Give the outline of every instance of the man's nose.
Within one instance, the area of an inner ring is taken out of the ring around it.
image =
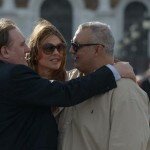
[[[29,53],[30,52],[30,48],[26,45],[25,49],[25,53]]]

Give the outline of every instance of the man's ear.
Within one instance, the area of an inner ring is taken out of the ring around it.
[[[100,55],[103,51],[103,47],[100,45],[96,45],[95,49],[95,53],[99,54],[100,52]]]
[[[97,44],[95,47],[95,54],[97,55],[99,52],[99,46]]]
[[[8,57],[9,59],[9,55],[8,48],[6,46],[2,46],[1,49],[1,53],[2,57],[7,59]]]

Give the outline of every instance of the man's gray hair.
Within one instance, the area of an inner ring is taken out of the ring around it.
[[[105,50],[110,54],[113,55],[114,47],[114,45],[115,41],[109,25],[106,24],[101,22],[96,21],[92,22],[87,22],[80,25],[79,24],[78,30],[82,30],[86,28],[92,29],[91,30],[93,34],[92,41],[90,42],[99,43],[105,46]]]

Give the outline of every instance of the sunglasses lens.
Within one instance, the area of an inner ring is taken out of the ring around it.
[[[65,50],[66,49],[66,45],[64,44],[60,44],[56,46],[57,50],[60,52]]]
[[[60,44],[56,45],[56,46],[50,43],[48,43],[44,45],[43,46],[42,48],[44,53],[48,55],[49,54],[53,53],[56,48],[58,52],[64,51],[66,49],[66,45],[62,43],[63,44]]]
[[[42,50],[43,48],[43,52],[47,54],[51,53],[55,50],[55,46],[52,44],[48,43],[44,45],[43,44]]]

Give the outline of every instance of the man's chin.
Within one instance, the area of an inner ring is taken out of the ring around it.
[[[15,61],[17,60],[13,61],[15,60],[11,60],[7,62],[9,63],[19,65],[23,65],[28,66],[28,64],[26,60],[24,61]]]
[[[28,64],[25,60],[24,62],[16,63],[17,64],[28,66]]]

